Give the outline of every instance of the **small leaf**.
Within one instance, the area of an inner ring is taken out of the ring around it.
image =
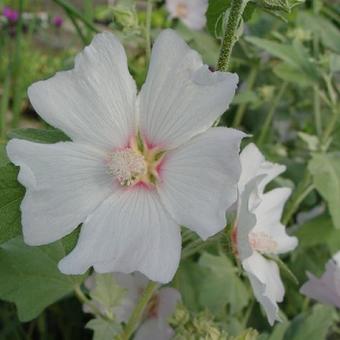
[[[0,200],[0,244],[12,238],[13,238],[21,233],[21,220],[20,205],[24,195],[25,191],[24,187],[17,181],[18,172],[18,168],[11,164],[7,164],[6,166],[0,167],[0,193],[1,191]]]
[[[120,333],[122,329],[121,328],[120,324],[110,320],[105,320],[101,318],[91,319],[86,325],[86,328],[90,329],[94,331],[93,340],[113,340],[116,335]]]
[[[295,317],[285,334],[284,340],[300,340],[304,339],[313,340],[317,340],[326,339],[327,334],[329,329],[333,323],[333,317],[335,313],[333,308],[328,306],[320,305],[315,305],[312,310],[309,314],[301,315]]]
[[[70,141],[70,138],[67,136],[61,131],[57,129],[52,128],[48,129],[41,129],[27,128],[25,129],[17,129],[13,130],[9,133],[9,137],[10,139],[15,138],[27,140],[40,143],[55,143],[63,141]]]
[[[340,152],[334,152],[330,153],[326,153],[314,154],[310,162],[309,163],[308,168],[313,177],[313,182],[315,186],[318,191],[328,204],[329,210],[333,220],[334,226],[339,229],[340,229],[340,158]]]
[[[213,311],[219,311],[224,310],[225,306],[228,304],[230,308],[230,313],[233,314],[240,312],[249,302],[249,294],[244,283],[242,281],[238,275],[238,270],[225,255],[212,255],[204,252],[199,261],[199,265],[203,268],[207,270],[207,274],[201,278],[200,297],[200,303],[204,306],[206,306]]]
[[[59,241],[46,246],[32,247],[25,245],[21,237],[18,237],[5,243],[0,246],[0,286],[0,298],[7,301],[16,303],[19,318],[22,322],[31,320],[38,316],[46,307],[57,301],[73,291],[74,286],[82,282],[84,276],[70,276],[62,274],[57,268],[57,264],[66,254],[62,241]]]
[[[231,1],[229,0],[209,0],[209,4],[206,15],[207,19],[207,26],[210,33],[215,37],[220,37],[222,34],[222,28],[223,16],[225,12],[230,6]]]
[[[126,290],[119,285],[114,279],[111,273],[107,274],[95,274],[95,286],[93,290],[91,290],[90,295],[92,299],[97,302],[108,311],[110,311],[120,303],[126,292]]]

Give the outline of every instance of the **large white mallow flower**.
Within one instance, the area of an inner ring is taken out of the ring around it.
[[[301,288],[300,291],[301,293],[322,303],[335,306],[340,308],[340,250],[327,262],[326,266],[326,270],[320,278],[315,277],[314,275],[308,272],[307,274],[309,279]]]
[[[170,14],[171,18],[177,18],[181,20],[186,26],[194,30],[200,30],[205,26],[206,22],[206,18],[205,14],[208,8],[208,0],[166,0],[166,7]]]
[[[276,255],[293,250],[297,245],[297,239],[286,234],[285,228],[280,221],[284,205],[291,192],[290,188],[277,188],[264,193],[265,185],[285,170],[285,166],[268,162],[254,144],[249,144],[241,153],[241,164],[242,170],[239,185],[239,193],[238,212],[233,235],[235,250],[250,280],[256,298],[265,310],[269,322],[272,326],[275,320],[280,321],[278,314],[279,310],[277,303],[282,301],[284,296],[284,287],[281,280],[278,266],[274,261],[267,259],[265,255]]]
[[[73,141],[53,144],[42,144],[16,139],[10,141],[7,148],[10,159],[20,167],[19,180],[27,189],[21,206],[24,241],[31,246],[53,242],[72,232],[79,224],[83,223],[77,245],[59,264],[60,271],[67,274],[81,274],[92,266],[98,272],[132,272],[138,270],[153,280],[163,282],[171,280],[178,266],[181,248],[180,225],[189,227],[205,239],[221,230],[225,225],[225,210],[237,199],[237,182],[240,174],[239,145],[244,133],[228,128],[210,128],[215,119],[227,109],[236,89],[238,78],[235,74],[210,71],[200,58],[174,31],[167,30],[160,34],[154,45],[146,82],[137,96],[135,83],[128,71],[126,54],[120,42],[110,33],[98,34],[90,45],[76,57],[74,70],[58,73],[50,79],[33,84],[27,91],[32,104],[44,120],[65,132]]]

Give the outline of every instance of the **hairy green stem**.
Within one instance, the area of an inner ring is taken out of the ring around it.
[[[128,340],[135,331],[139,324],[141,320],[144,311],[148,303],[152,297],[154,293],[154,292],[158,286],[158,283],[151,281],[150,280],[143,293],[143,294],[139,300],[132,313],[123,332],[118,338],[120,340]]]
[[[66,10],[65,11],[67,15],[70,19],[74,27],[75,28],[78,35],[82,41],[84,45],[87,45],[88,43],[88,41],[86,37],[83,33],[81,29],[81,28],[76,20],[70,11]]]
[[[233,127],[239,127],[242,121],[244,114],[246,111],[247,107],[247,103],[243,103],[239,105],[235,115],[235,117],[232,124]],[[259,67],[255,66],[253,67],[252,67],[248,77],[246,81],[247,89],[248,91],[252,90],[253,86],[254,86],[255,82],[258,72],[258,68]]]
[[[239,27],[243,12],[247,1],[243,0],[231,0],[231,7],[223,38],[219,58],[217,64],[217,70],[226,72],[228,69],[231,55],[234,45],[237,40],[237,31]]]
[[[285,91],[287,86],[287,82],[283,82],[275,98],[274,99],[270,109],[267,115],[260,133],[260,135],[257,141],[259,147],[263,145],[267,136],[268,131],[271,126],[272,120],[278,105],[279,105],[282,96]]]

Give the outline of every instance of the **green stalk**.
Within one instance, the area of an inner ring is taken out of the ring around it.
[[[285,91],[287,86],[287,82],[283,82],[275,98],[274,99],[270,109],[266,117],[265,121],[261,130],[260,135],[257,142],[259,147],[263,145],[267,136],[268,131],[271,126],[272,120],[278,105],[280,102],[282,96]]]
[[[67,15],[70,19],[77,32],[78,35],[82,41],[84,45],[87,45],[88,43],[88,41],[86,37],[83,33],[81,29],[81,28],[76,20],[70,11],[67,10],[65,11]]]
[[[246,0],[231,0],[231,7],[222,42],[219,58],[217,64],[217,70],[225,72],[228,70],[231,55],[234,45],[237,40],[237,33],[245,6],[247,2]]]
[[[133,311],[123,332],[118,338],[120,340],[128,340],[135,331],[137,328],[141,320],[144,311],[148,303],[152,297],[154,293],[154,292],[158,286],[158,283],[151,281],[150,280],[143,293],[143,294],[139,300]]]
[[[16,27],[15,53],[14,56],[12,70],[13,68],[13,112],[12,127],[15,128],[18,126],[20,120],[21,106],[23,95],[21,87],[21,80],[20,76],[21,72],[21,50],[22,34],[23,22],[22,18],[23,6],[23,0],[19,0],[19,18]]]
[[[234,119],[232,125],[232,127],[239,127],[241,123],[245,112],[246,112],[247,106],[249,104],[245,103],[243,103],[239,105]],[[252,90],[253,86],[254,86],[255,82],[258,72],[258,66],[253,66],[246,81],[248,91]]]
[[[84,10],[86,19],[91,23],[93,23],[93,14],[94,10],[93,7],[92,0],[84,0]],[[88,28],[87,30],[86,39],[89,43],[91,41],[92,35],[92,30]]]
[[[286,226],[290,221],[295,212],[297,211],[300,205],[310,192],[314,189],[314,185],[312,183],[312,178],[307,168],[306,170],[303,177],[303,178],[299,183],[296,189],[287,204],[283,215],[282,222]]]
[[[146,23],[145,30],[146,50],[146,62],[148,66],[148,64],[150,60],[151,50],[151,42],[150,33],[151,29],[152,9],[152,0],[147,0],[146,11]]]
[[[101,32],[93,25],[94,24],[90,21],[81,13],[73,6],[64,0],[54,0],[55,3],[62,7],[65,11],[65,12],[69,11],[73,16],[83,22],[87,27],[93,31],[93,32],[97,33]]]

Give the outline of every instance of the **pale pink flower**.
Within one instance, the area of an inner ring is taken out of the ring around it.
[[[208,6],[208,0],[166,0],[166,6],[171,18],[177,18],[181,20],[185,25],[192,29],[196,30],[200,30],[205,26],[206,22],[206,18],[205,14],[207,10]]]
[[[263,255],[275,255],[285,253],[294,249],[297,245],[297,239],[286,234],[285,228],[280,221],[284,205],[291,192],[290,188],[277,188],[264,193],[265,186],[273,179],[285,170],[284,166],[268,162],[254,144],[249,144],[241,153],[241,164],[242,170],[239,185],[239,198],[237,220],[233,234],[237,254],[250,280],[256,298],[265,310],[269,323],[273,326],[274,320],[279,320],[277,302],[282,302],[284,295],[284,287],[280,277],[278,265],[273,261],[268,259]]]
[[[301,287],[300,292],[305,295],[322,303],[335,306],[340,308],[340,250],[330,259],[326,265],[326,270],[323,275],[319,278],[308,272],[307,273],[309,280]]]
[[[10,140],[7,149],[10,159],[20,167],[19,180],[27,189],[21,206],[24,241],[31,246],[53,242],[72,232],[79,224],[83,223],[77,245],[59,264],[60,271],[67,274],[82,274],[92,265],[97,272],[125,272],[140,271],[154,281],[169,282],[178,268],[181,250],[180,225],[185,225],[205,239],[223,229],[226,223],[225,212],[237,199],[237,183],[240,173],[239,144],[244,134],[236,130],[224,128],[209,128],[212,124],[228,107],[234,95],[238,79],[236,74],[210,71],[197,52],[193,50],[171,29],[160,34],[154,45],[146,81],[138,95],[135,83],[128,71],[126,54],[122,45],[111,33],[98,34],[90,45],[76,57],[74,70],[58,73],[50,79],[32,84],[27,93],[35,109],[46,122],[64,131],[73,141],[53,144],[42,144],[16,139]]]
[[[174,333],[168,322],[169,317],[175,312],[176,306],[181,300],[180,294],[176,289],[169,287],[164,287],[155,292],[148,304],[144,313],[142,322],[135,335],[133,340],[166,340],[171,339]],[[147,277],[137,272],[133,274],[112,273],[112,280],[125,290],[125,294],[118,305],[114,307],[111,311],[105,311],[105,307],[101,305],[98,301],[92,301],[101,312],[109,314],[112,313],[118,322],[127,322],[138,301],[143,293],[148,281]],[[92,274],[86,281],[85,285],[90,291],[94,289],[96,285],[96,274]],[[90,306],[84,305],[84,311],[88,312],[92,312]]]

